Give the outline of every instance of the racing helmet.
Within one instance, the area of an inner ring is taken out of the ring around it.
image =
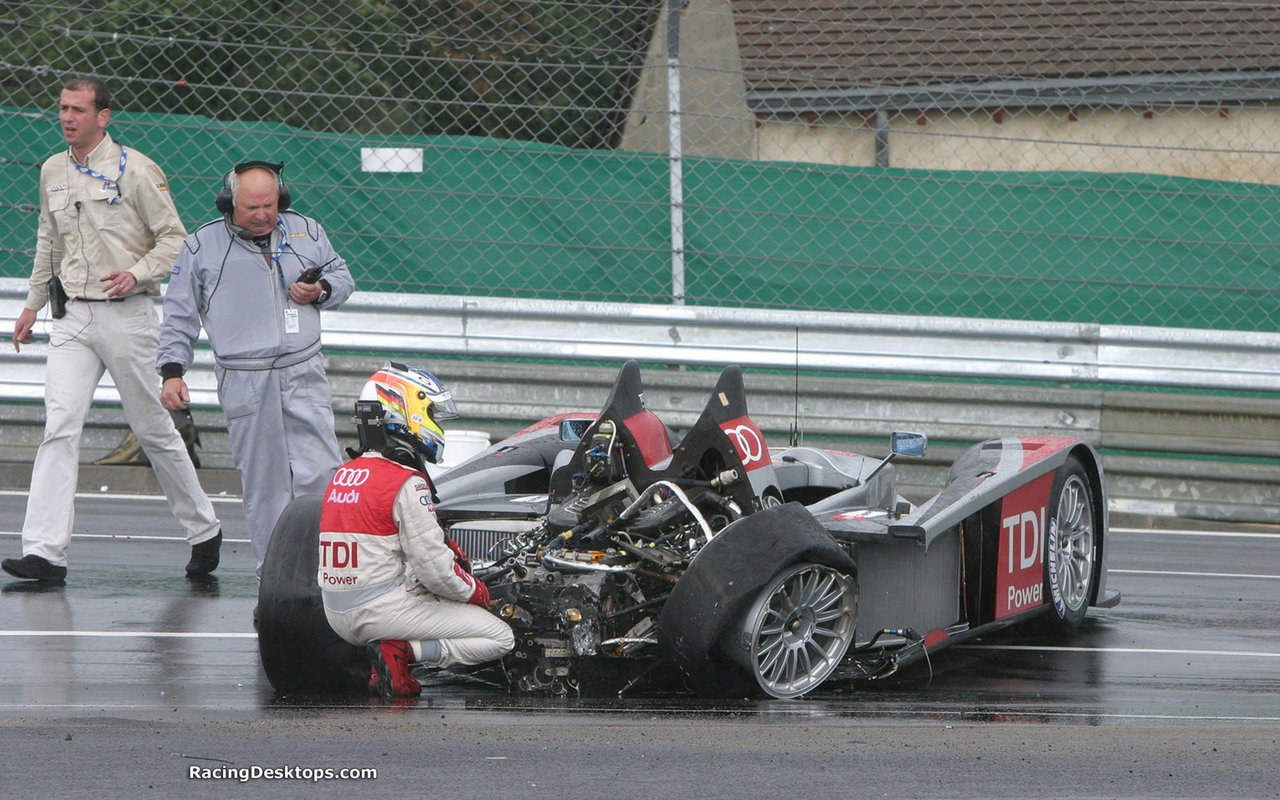
[[[371,376],[360,393],[359,401],[377,401],[382,407],[384,429],[388,435],[409,446],[429,463],[437,463],[442,459],[445,444],[443,431],[439,424],[441,420],[457,418],[459,415],[451,394],[437,377],[423,370],[388,361]]]

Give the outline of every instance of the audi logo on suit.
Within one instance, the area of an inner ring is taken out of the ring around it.
[[[368,480],[370,473],[369,469],[359,468],[342,468],[337,471],[331,481],[331,485],[346,488],[354,488],[362,485]]]

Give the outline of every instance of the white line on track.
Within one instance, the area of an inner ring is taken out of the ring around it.
[[[1111,534],[1131,535],[1189,536],[1201,537],[1280,539],[1280,533],[1233,531],[1204,531],[1178,530],[1154,528],[1128,528],[1113,527],[1108,530]]]
[[[1115,654],[1148,654],[1192,656],[1254,658],[1280,658],[1280,652],[1172,649],[1162,648],[1129,648],[1105,647],[1021,645],[976,644],[960,644],[957,648],[1014,651],[1047,652],[1081,652]]]
[[[258,634],[250,632],[183,632],[161,631],[85,631],[63,630],[34,630],[30,631],[12,630],[0,630],[0,637],[68,637],[107,638],[160,638],[183,639],[208,639],[229,638],[256,639]]]
[[[1017,718],[1040,719],[1083,719],[1091,721],[1104,720],[1156,721],[1177,722],[1240,722],[1245,723],[1280,722],[1280,717],[1267,716],[1155,714],[1041,710],[1029,711],[1010,709],[983,711],[961,711],[927,709],[909,712],[876,710],[867,712],[868,716],[892,716],[934,718],[950,715],[960,717],[997,715],[1006,720]],[[770,710],[755,710],[756,714],[769,714]]]
[[[79,491],[75,494],[76,498],[114,499],[144,501],[152,501],[162,503],[167,502],[164,495],[158,494],[100,491]],[[215,503],[241,503],[242,499],[239,495],[221,494],[209,494],[209,499]],[[25,497],[29,495],[29,490],[1,489],[0,497]]]
[[[91,539],[115,540],[160,541],[166,541],[187,543],[186,536],[143,535],[131,534],[103,534],[73,533],[72,540]],[[223,543],[250,543],[249,538],[232,538],[224,535]],[[0,531],[0,537],[9,536],[17,537],[22,535],[20,531]]]
[[[961,644],[957,649],[1017,651],[1038,652],[1085,652],[1136,655],[1168,655],[1247,658],[1280,658],[1280,652],[1175,649],[1163,648],[1135,648],[1025,645]],[[243,639],[256,639],[258,634],[249,632],[198,632],[142,631],[1,630],[0,637],[17,638],[51,637],[128,638],[213,639],[220,638]]]
[[[1107,568],[1108,575],[1121,574],[1131,575],[1189,577],[1218,578],[1240,578],[1249,579],[1280,580],[1280,575],[1269,574],[1225,573],[1174,571],[1163,571]]]

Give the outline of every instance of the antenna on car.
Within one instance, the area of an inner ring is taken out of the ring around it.
[[[793,418],[790,426],[789,439],[789,447],[798,446],[800,439],[799,408],[799,329],[796,325],[795,332],[794,371]]]

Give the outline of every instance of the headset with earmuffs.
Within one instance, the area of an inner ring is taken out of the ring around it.
[[[278,193],[278,201],[277,210],[283,212],[289,207],[291,200],[291,195],[287,186],[282,179],[284,164],[257,160],[239,163],[233,167],[232,174],[238,175],[255,168],[265,169],[275,174]],[[234,200],[229,181],[230,174],[224,178],[224,183],[215,201],[215,206],[218,211],[230,218],[234,210]]]

